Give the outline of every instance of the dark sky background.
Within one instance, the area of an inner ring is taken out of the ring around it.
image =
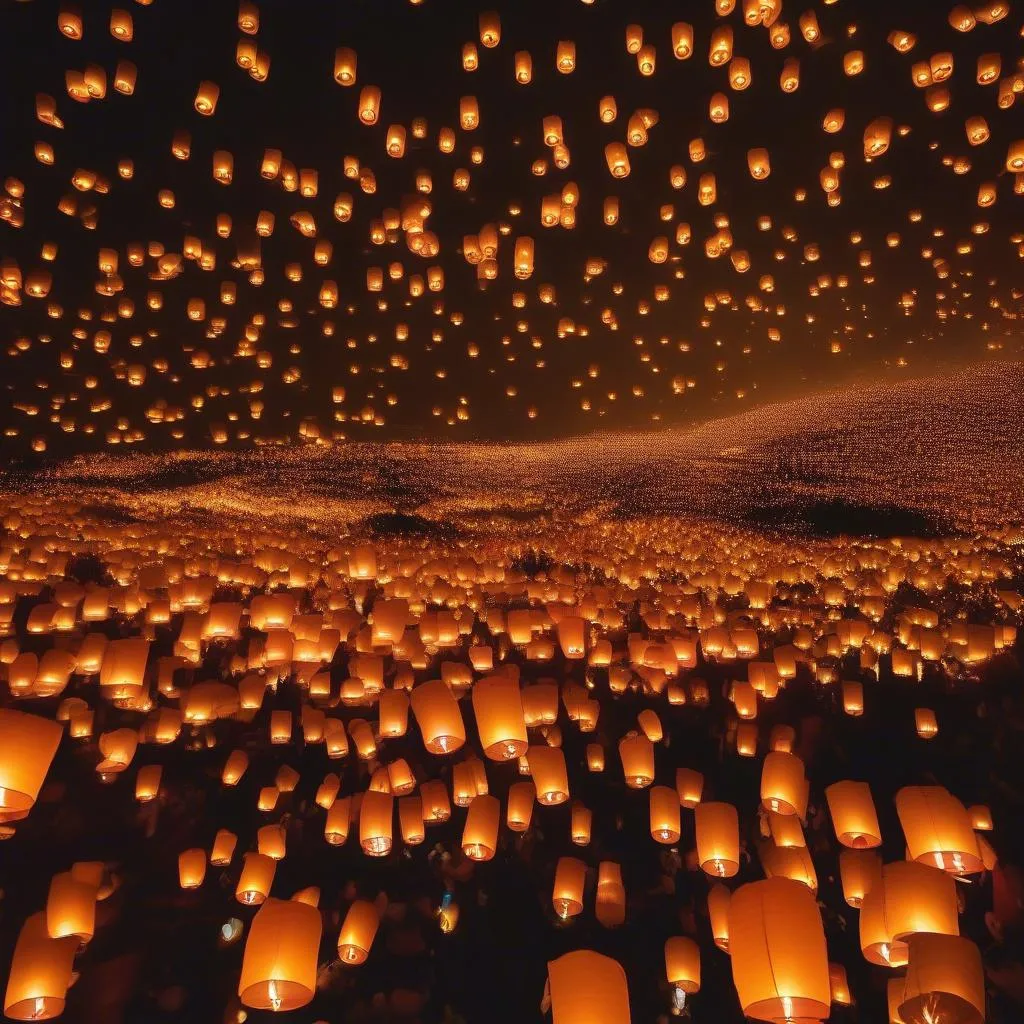
[[[259,84],[235,64],[237,4],[196,0],[122,5],[135,19],[132,43],[111,38],[108,3],[83,3],[84,40],[71,42],[57,31],[57,2],[7,0],[0,48],[0,172],[24,182],[23,227],[0,226],[0,254],[27,272],[44,265],[54,273],[51,295],[0,308],[0,426],[11,454],[26,454],[33,437],[44,436],[51,455],[101,447],[121,416],[153,448],[209,444],[212,424],[226,425],[232,443],[295,435],[305,417],[351,438],[534,438],[589,430],[672,424],[744,410],[755,402],[845,382],[933,370],[937,364],[1019,355],[1022,264],[1012,237],[1024,228],[1024,204],[1004,166],[1009,142],[1024,137],[1020,108],[998,109],[998,86],[975,83],[978,55],[1000,53],[1003,77],[1012,75],[1021,51],[1020,13],[962,35],[948,26],[948,5],[929,2],[783,4],[793,41],[775,51],[764,28],[743,26],[741,2],[730,16],[737,55],[750,58],[754,84],[737,93],[708,61],[708,37],[720,19],[711,3],[427,0],[418,7],[398,0],[261,0],[258,43],[272,58],[269,80]],[[411,193],[420,168],[434,176],[429,223],[442,245],[438,258],[423,261],[397,232],[394,244],[371,245],[369,223]],[[174,281],[155,282],[126,263],[125,246],[155,240],[180,253],[184,235],[195,235],[218,254],[214,272],[190,262]],[[950,109],[933,115],[911,79],[911,64],[944,49],[954,53]],[[487,223],[511,223],[498,255],[499,277],[482,289],[461,252],[462,238]],[[646,146],[630,150],[632,176],[613,182],[604,161],[604,145],[622,139],[629,114],[645,106],[660,113]],[[296,167],[319,170],[319,196],[308,199],[259,178],[266,147],[279,148]],[[229,264],[263,208],[277,214],[276,231],[261,244],[266,283],[257,288]],[[572,165],[536,178],[529,165],[544,155],[541,118],[561,115]],[[540,199],[571,181],[581,190],[575,230],[540,226]],[[93,62],[107,69],[107,98],[79,105],[66,94],[64,72]],[[721,212],[753,265],[745,275],[703,253]],[[861,151],[864,127],[881,114],[913,129],[869,165]],[[457,126],[462,95],[478,96],[481,127],[458,135],[454,154],[438,152],[437,129]],[[124,290],[112,299],[96,294],[98,248],[119,249]],[[298,210],[309,210],[334,249],[329,267],[312,263],[313,244],[288,223]],[[633,21],[657,48],[657,74],[644,78],[625,46],[625,27]],[[429,122],[425,141],[409,136],[404,160],[384,155],[386,128],[418,117]],[[250,316],[267,315],[257,348],[273,354],[269,370],[234,352]],[[833,151],[845,153],[840,207],[828,208],[817,176]],[[385,283],[386,312],[366,290],[366,268],[402,262],[407,280]],[[445,291],[410,301],[407,277],[437,264],[445,269]],[[334,50],[342,44],[358,51],[358,85],[343,89],[332,80]],[[535,272],[525,283],[512,276],[513,241],[523,234],[536,241]],[[357,98],[366,83],[383,89],[381,120],[371,128],[356,120]],[[671,56],[670,25],[681,18],[694,26],[695,54],[683,62]],[[375,172],[378,192],[365,196],[341,171],[347,153]],[[478,45],[478,12],[499,10],[503,37],[495,50]],[[81,166],[108,178],[110,194],[75,193],[69,178]],[[97,210],[95,231],[56,210],[66,192]],[[221,86],[215,117],[199,117],[191,104],[204,78]],[[747,172],[746,151],[759,145],[771,151],[772,176],[756,183]],[[138,87],[130,98],[111,88],[118,59],[138,65]],[[55,96],[64,131],[41,124],[34,115],[37,92]],[[976,113],[987,118],[993,137],[983,146],[968,147],[963,121]],[[145,412],[158,398],[187,412],[174,426],[146,422]],[[234,154],[234,182],[221,187],[210,173],[215,148]],[[729,95],[732,117],[723,125],[708,122],[708,99],[719,89]],[[813,6],[824,36],[814,48],[801,37],[796,19]],[[555,72],[555,47],[562,38],[576,42],[576,73]],[[696,202],[697,178],[706,170],[717,176],[718,202],[706,208]],[[787,57],[801,61],[800,89],[783,95],[777,80]],[[340,190],[353,194],[356,212],[347,224],[333,219],[331,206]],[[896,27],[917,33],[915,49],[900,55],[885,40]],[[646,256],[652,239],[664,233],[671,241],[669,262],[656,266]],[[339,283],[339,309],[322,310],[316,297],[325,278]],[[843,74],[842,54],[863,49],[868,69],[853,79]],[[818,275],[849,274],[849,287],[807,294]],[[516,50],[532,53],[533,84],[514,83]],[[191,159],[174,159],[170,141],[178,128],[192,132]],[[614,229],[602,224],[602,199],[619,195],[622,219]],[[820,121],[833,106],[847,111],[844,131],[828,136]],[[999,201],[987,212],[975,204],[980,182],[996,182]],[[612,126],[599,123],[598,100],[615,96],[620,116]],[[149,367],[144,387],[129,387],[122,368],[139,362]],[[782,318],[746,307],[750,294],[787,308]],[[56,165],[44,168],[32,157],[37,140],[54,145]],[[480,70],[462,70],[461,45],[477,40]],[[189,321],[184,306],[193,296],[206,299],[207,322]],[[607,271],[587,284],[582,271],[588,256],[607,259]],[[136,303],[133,317],[100,322],[125,296]],[[220,306],[218,289],[227,279],[238,282],[237,305]],[[929,246],[951,266],[944,281],[920,251]],[[677,192],[667,182],[674,162],[687,168],[688,184]],[[700,135],[709,159],[693,166],[686,145]],[[945,156],[971,158],[970,172],[959,176],[941,162]],[[233,216],[232,238],[215,236],[217,213]],[[473,172],[467,192],[451,187],[457,166]],[[557,303],[540,304],[537,289],[547,282],[557,287]],[[562,316],[590,331],[557,338]],[[224,390],[196,412],[190,399],[214,387]],[[872,250],[871,283],[856,263],[860,249]],[[728,292],[731,300],[705,313],[708,292]],[[109,353],[93,350],[98,328],[112,333]],[[367,407],[385,423],[379,427],[351,420]],[[692,226],[690,246],[675,245],[675,225]],[[39,259],[45,240],[60,245],[53,265]],[[118,179],[118,159],[134,159],[133,180]],[[174,189],[176,209],[159,208],[159,189]],[[163,310],[145,308],[150,289],[163,292]],[[284,265],[302,263],[303,281],[287,281]],[[217,315],[227,320],[220,337],[203,337]],[[775,275],[774,294],[757,291],[761,274]],[[190,365],[197,349],[211,353],[209,369]],[[669,302],[649,301],[658,284],[671,286]],[[807,242],[821,246],[818,263],[802,259]],[[905,292],[917,292],[911,316],[898,305]],[[250,396],[266,405],[258,422],[249,416]],[[607,306],[617,314],[617,332],[600,322]],[[468,161],[472,145],[485,148],[482,166]],[[773,217],[772,231],[755,230],[761,213]],[[462,397],[469,420],[450,424]],[[394,340],[398,321],[409,324],[408,341]],[[255,380],[264,383],[259,396],[238,393]],[[658,220],[664,203],[676,204],[671,222]],[[346,387],[345,403],[331,405],[334,386]],[[890,189],[871,187],[879,174],[892,175]],[[903,236],[899,249],[885,247],[890,230]],[[527,294],[525,309],[512,308],[513,291]],[[289,366],[302,370],[295,384],[281,380]],[[109,410],[88,411],[98,397],[110,398]],[[406,357],[408,370],[389,366],[393,353]],[[989,222],[987,235],[971,235],[972,223]],[[61,319],[47,317],[48,302],[62,306]],[[60,353],[72,353],[74,367],[61,369]]]

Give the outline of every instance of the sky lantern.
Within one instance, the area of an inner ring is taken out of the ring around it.
[[[484,755],[493,760],[513,760],[526,752],[528,745],[523,707],[518,681],[504,673],[485,677],[477,682],[472,689],[472,705]]]
[[[909,936],[923,932],[947,935],[959,935],[959,928],[956,887],[950,875],[936,868],[910,862],[895,862],[882,868],[880,884],[873,885],[862,901],[860,912],[860,944],[865,957],[871,962],[887,966],[900,966],[906,964],[908,954],[907,941]]]
[[[955,874],[970,874],[982,870],[976,839],[966,810],[960,802],[941,786],[907,786],[898,791],[895,797],[896,807],[907,843],[910,858],[921,863],[930,864]]]
[[[564,954],[548,963],[548,985],[552,1015],[552,1024],[631,1024],[626,975],[618,961],[586,949]]]
[[[986,1007],[985,978],[980,951],[971,940],[956,936],[921,933],[910,937],[908,957],[909,962],[898,1007],[900,1019],[904,1021],[925,1020],[930,1016],[937,1020],[947,1020],[954,1024],[983,1024]]]
[[[57,1018],[63,1013],[66,993],[73,981],[73,960],[78,947],[78,939],[73,935],[53,939],[48,935],[46,913],[40,912],[28,917],[20,929],[14,951],[4,999],[4,1015],[15,1020],[43,1020]]]
[[[299,901],[271,899],[264,903],[254,917],[246,940],[238,992],[242,1004],[251,1008],[275,1011],[290,1011],[308,1004],[315,995],[319,947],[322,929],[320,914],[315,907]]]
[[[348,909],[339,934],[337,945],[339,959],[344,965],[355,966],[365,962],[368,956],[378,929],[380,917],[376,906],[367,900],[355,900]]]
[[[60,742],[63,730],[59,724],[48,719],[9,709],[0,709],[0,823],[20,820],[28,815],[37,798]]]
[[[779,1022],[790,1020],[824,1020],[829,1016],[831,1003],[827,954],[821,917],[814,897],[806,887],[789,879],[772,878],[743,885],[733,895],[730,906],[730,948],[733,976],[743,1013],[755,1019]]]
[[[449,687],[439,679],[421,684],[413,689],[411,695],[411,706],[428,752],[436,754],[446,754],[457,750],[466,742],[466,733],[460,709]]]
[[[837,838],[842,845],[854,849],[868,849],[881,845],[882,837],[869,786],[866,782],[842,781],[827,787],[826,796]]]
[[[739,868],[739,823],[737,809],[729,803],[703,801],[694,808],[697,851],[700,868],[713,877],[724,878],[735,876]]]

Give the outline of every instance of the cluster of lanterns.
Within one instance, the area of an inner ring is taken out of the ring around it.
[[[47,812],[46,788],[59,752],[72,747],[124,801],[159,802],[174,780],[166,770],[167,751],[217,756],[221,788],[252,799],[243,834],[218,824],[212,843],[179,849],[177,886],[201,896],[215,871],[232,886],[246,936],[236,1006],[284,1013],[313,1002],[324,955],[353,970],[372,956],[384,906],[356,894],[339,911],[337,931],[326,933],[317,877],[296,893],[281,892],[276,869],[290,854],[285,804],[300,789],[310,791],[325,846],[343,853],[356,878],[369,859],[425,855],[432,832],[452,836],[467,869],[492,861],[567,805],[572,854],[558,857],[549,895],[553,927],[568,927],[591,911],[605,929],[619,928],[629,914],[629,863],[587,857],[592,838],[624,799],[645,804],[646,845],[685,853],[686,867],[705,880],[712,947],[702,949],[696,934],[664,936],[664,980],[676,1009],[700,999],[702,958],[728,956],[739,1006],[749,1018],[774,1022],[823,1020],[856,997],[841,961],[831,956],[819,905],[819,866],[805,835],[811,803],[826,805],[844,904],[856,912],[862,958],[888,973],[889,1020],[895,1024],[981,1024],[986,1010],[979,948],[961,933],[957,884],[994,868],[997,856],[985,835],[997,824],[985,804],[967,805],[941,782],[900,784],[887,807],[861,778],[839,778],[821,788],[800,756],[798,728],[775,715],[790,687],[810,686],[841,720],[855,721],[930,685],[972,688],[990,660],[1013,648],[1024,600],[1013,587],[1015,549],[992,540],[834,542],[811,553],[761,537],[733,538],[727,559],[706,539],[648,525],[633,546],[589,548],[578,535],[544,571],[521,568],[532,542],[494,532],[469,541],[315,539],[207,525],[186,536],[158,522],[119,526],[57,499],[23,498],[7,511],[0,553],[0,832],[17,845],[23,823]],[[21,923],[2,1008],[12,1020],[59,1017],[76,973],[76,957],[97,932],[97,906],[118,888],[118,865],[81,859],[52,877],[45,905]],[[552,959],[541,1003],[557,1024],[619,1024],[630,1019],[629,979],[620,963],[591,948]],[[734,802],[723,799],[716,768],[670,742],[688,717],[725,724],[723,757],[756,765],[759,784]],[[902,737],[926,749],[943,723],[923,702],[899,724]],[[986,622],[965,618],[959,590],[991,596],[997,610]],[[458,930],[461,908],[449,898],[436,911],[442,933]],[[98,559],[103,573],[83,583],[76,566],[83,557]],[[319,766],[312,780],[292,765],[300,752]],[[883,861],[882,843],[895,838],[906,857]],[[745,873],[753,833],[760,871]],[[882,834],[894,810],[901,837]],[[589,542],[600,545],[608,526],[598,523]],[[925,598],[909,604],[907,585]]]
[[[582,428],[604,421],[652,424],[692,410],[686,399],[744,402],[780,361],[824,380],[874,357],[905,366],[922,338],[937,348],[951,324],[969,324],[973,357],[1011,350],[1018,340],[1023,291],[1008,269],[1024,257],[1024,237],[1011,211],[1024,193],[1024,144],[1012,112],[1024,87],[1015,14],[1004,0],[934,11],[934,22],[822,0],[794,9],[778,0],[704,1],[672,22],[658,5],[611,13],[585,0],[556,34],[541,4],[444,8],[417,0],[396,12],[396,33],[380,33],[356,12],[310,9],[287,15],[309,31],[291,53],[271,11],[244,0],[222,31],[184,28],[185,10],[141,1],[130,6],[23,3],[12,10],[10,30],[52,57],[16,76],[10,104],[33,132],[13,137],[2,167],[0,300],[12,318],[5,344],[17,372],[6,435],[20,452],[117,445],[347,440],[379,427],[493,428],[491,408],[524,429],[534,419]],[[203,75],[162,63],[159,40],[187,30]],[[158,152],[139,152],[134,126],[143,117],[164,140]],[[305,139],[324,140],[326,121],[336,148],[317,162]],[[174,82],[156,106],[146,80]],[[319,93],[296,69],[318,68]]]

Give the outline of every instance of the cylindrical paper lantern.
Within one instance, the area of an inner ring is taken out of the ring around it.
[[[744,1014],[755,1019],[777,1022],[825,1020],[829,1015],[831,1002],[827,953],[821,916],[814,896],[806,886],[786,878],[771,878],[741,886],[732,896],[729,917],[733,978]]]
[[[363,796],[359,817],[359,832],[360,844],[364,852],[371,856],[386,856],[392,848],[392,838],[393,798],[391,794],[368,790]]]
[[[257,1010],[290,1011],[309,1004],[316,991],[318,956],[322,927],[321,917],[317,908],[301,901],[270,899],[262,906],[253,919],[246,941],[238,992],[241,1004]]]
[[[379,912],[374,904],[364,900],[356,900],[351,904],[342,925],[338,940],[338,954],[341,962],[348,965],[357,965],[363,963],[367,958],[379,925]]]
[[[515,759],[525,753],[529,745],[525,726],[523,707],[518,680],[506,674],[487,676],[476,682],[472,691],[472,703],[482,749],[486,757],[498,761]]]
[[[19,820],[27,816],[35,802],[59,745],[63,730],[59,723],[42,717],[8,709],[0,709],[0,823]]]
[[[627,982],[624,970],[617,961],[590,950],[579,950],[565,954],[547,964],[553,1024],[630,1024],[631,1020]]]
[[[730,804],[718,802],[702,802],[694,809],[697,853],[701,868],[712,877],[730,877],[736,874],[739,868],[739,826],[737,809]]]
[[[52,1019],[61,1015],[64,1009],[66,992],[72,981],[73,962],[79,943],[75,936],[53,939],[47,933],[46,912],[39,912],[27,918],[19,933],[12,960],[4,1000],[4,1015],[14,1020],[39,1020]]]
[[[559,917],[563,919],[579,915],[583,911],[586,864],[575,857],[559,857],[556,868],[552,898],[554,908]]]
[[[983,1024],[986,1005],[985,978],[980,951],[969,939],[949,935],[919,934],[909,938],[909,964],[904,981],[902,999],[897,1010],[903,1022],[933,1021],[951,1024]]]
[[[271,858],[255,853],[245,853],[243,868],[236,889],[236,900],[247,905],[260,905],[266,900],[270,892],[276,870],[276,862]]]
[[[694,994],[700,990],[700,951],[696,942],[687,936],[674,936],[667,939],[665,945],[665,953],[666,975],[668,982],[688,994]]]
[[[462,839],[462,850],[470,860],[480,861],[490,860],[494,855],[497,845],[497,839],[500,816],[500,801],[494,796],[484,794],[475,796],[469,806]]]
[[[863,782],[841,781],[827,787],[825,792],[837,839],[844,846],[853,849],[867,849],[880,846],[882,841],[880,829],[869,785]]]

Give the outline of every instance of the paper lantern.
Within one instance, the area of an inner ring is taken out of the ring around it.
[[[860,908],[867,895],[876,886],[881,884],[882,876],[882,864],[881,857],[871,850],[861,850],[845,849],[840,852],[840,874],[845,902],[851,907]]]
[[[579,950],[568,953],[548,963],[548,982],[551,1000],[552,1024],[630,1024],[631,1019],[626,975],[620,964],[611,958],[589,950]]]
[[[742,886],[733,894],[729,912],[730,944],[733,978],[744,1014],[755,1019],[777,1022],[826,1020],[830,1013],[830,992],[827,951],[820,913],[814,896],[806,886],[785,878],[772,878]]]
[[[573,660],[585,658],[586,652],[586,620],[579,616],[566,616],[559,621],[557,625],[558,640],[564,656],[568,659]]]
[[[191,848],[180,853],[178,858],[179,884],[182,889],[196,889],[200,887],[205,879],[207,864],[205,850],[198,848]]]
[[[693,809],[700,803],[703,790],[704,779],[701,773],[689,768],[679,767],[676,771],[676,789],[679,801],[682,806]]]
[[[854,849],[867,849],[880,846],[882,841],[880,829],[869,785],[863,782],[843,781],[827,786],[825,793],[837,838],[841,845]]]
[[[16,821],[25,818],[33,807],[60,742],[63,730],[59,723],[37,716],[8,709],[0,709],[0,823]]]
[[[286,856],[286,833],[284,827],[278,823],[260,827],[257,832],[257,849],[259,854],[269,857],[273,860],[280,861]]]
[[[78,878],[71,872],[63,872],[53,876],[50,884],[45,911],[47,933],[50,938],[57,939],[73,936],[83,948],[92,938],[95,932],[95,912],[98,888],[89,881]]]
[[[377,857],[386,856],[392,848],[392,825],[394,797],[390,794],[369,790],[363,796],[359,817],[359,833],[361,849],[368,855]]]
[[[701,869],[713,877],[731,877],[739,871],[739,824],[737,809],[730,804],[718,802],[701,802],[694,810],[697,854]]]
[[[728,888],[720,882],[713,885],[708,893],[707,904],[709,919],[713,938],[716,946],[725,952],[729,952],[730,939],[729,920],[729,910],[732,896]]]
[[[449,820],[451,816],[451,807],[446,787],[440,780],[428,780],[420,786],[420,795],[423,805],[424,820],[426,824],[441,823]]]
[[[425,748],[431,753],[438,754],[452,753],[462,747],[466,739],[465,728],[457,701],[448,686],[442,680],[433,680],[415,687],[411,694],[411,705],[423,738]]]
[[[527,779],[513,783],[509,789],[506,822],[511,831],[522,832],[529,828],[536,798],[535,784]]]
[[[766,875],[770,878],[779,877],[789,878],[806,886],[813,892],[817,891],[818,885],[816,872],[808,850],[805,845],[780,846],[771,841],[759,844],[759,856]]]
[[[603,860],[599,865],[595,902],[595,915],[600,923],[607,928],[618,927],[624,923],[626,897],[619,863]]]
[[[44,1020],[56,1018],[63,1013],[66,993],[72,982],[74,957],[79,945],[77,937],[51,938],[47,931],[46,913],[40,912],[27,918],[19,932],[12,960],[3,1004],[5,1016],[17,1020]]]
[[[477,861],[487,861],[493,857],[497,846],[497,838],[500,816],[500,803],[498,798],[485,794],[475,796],[469,806],[462,838],[462,850],[469,859]]]
[[[653,783],[654,775],[654,749],[651,740],[642,733],[629,733],[619,741],[619,751],[626,783],[630,788],[645,788]]]
[[[906,1024],[939,1020],[945,1024],[983,1024],[986,1006],[985,975],[979,948],[968,939],[948,935],[918,934],[909,939],[909,964],[903,984],[902,998],[898,1007],[899,1018]]]
[[[366,961],[379,925],[379,914],[374,904],[364,900],[356,900],[350,906],[340,930],[337,947],[339,959],[343,964],[354,966]]]
[[[584,906],[584,891],[586,876],[586,864],[575,857],[559,857],[556,868],[552,896],[552,901],[556,914],[563,920],[581,914]]]
[[[538,802],[547,805],[557,805],[565,802],[569,796],[569,784],[564,755],[560,749],[547,746],[534,745],[528,748],[527,757],[531,775],[536,791]]]
[[[983,867],[967,811],[960,802],[941,786],[908,786],[899,790],[895,797],[896,808],[907,842],[910,859],[935,866],[955,874],[968,874],[981,871]]]
[[[782,814],[799,814],[802,818],[806,811],[808,785],[805,778],[803,762],[794,755],[773,750],[765,757],[761,779],[761,805],[767,810]]]
[[[425,841],[425,833],[422,801],[419,796],[405,796],[400,798],[398,802],[399,820],[403,841],[408,845],[417,845]]]
[[[215,837],[209,860],[210,864],[216,867],[227,867],[231,863],[237,842],[237,836],[233,833],[226,829],[219,829]]]
[[[234,750],[228,757],[222,772],[222,782],[227,786],[235,786],[241,779],[248,767],[248,756],[244,750]]]
[[[971,823],[973,829],[977,831],[991,831],[994,827],[990,810],[986,805],[972,805],[967,810]]]
[[[246,853],[244,859],[242,871],[236,887],[236,899],[241,903],[248,905],[260,905],[268,898],[276,870],[276,861],[258,853]]]
[[[497,761],[510,760],[520,757],[529,747],[518,680],[504,674],[486,677],[476,682],[472,691],[472,703],[481,746],[486,757]]]
[[[853,1002],[845,968],[842,964],[831,962],[829,966],[829,973],[831,1000],[833,1005],[850,1006]]]
[[[932,709],[926,708],[917,708],[915,711],[915,726],[918,736],[924,739],[931,739],[938,735],[938,725],[935,713]]]
[[[352,813],[351,800],[348,796],[344,798],[336,798],[328,810],[325,825],[325,840],[332,845],[343,845],[346,841],[350,830]]]
[[[658,842],[668,845],[677,842],[680,836],[680,804],[676,790],[666,786],[652,786],[650,790],[650,829],[652,837]]]
[[[870,962],[886,966],[901,966],[907,963],[907,938],[916,933],[959,935],[957,899],[954,881],[950,875],[934,867],[910,862],[896,862],[883,867],[881,884],[873,886],[863,900],[860,912],[860,941],[863,954]]]
[[[253,919],[246,941],[237,995],[243,1005],[257,1010],[290,1011],[306,1005],[312,1000],[316,990],[318,955],[322,929],[321,917],[317,908],[301,901],[270,899],[262,906]]]
[[[665,953],[666,977],[669,983],[687,994],[694,994],[700,990],[700,948],[693,939],[685,936],[672,936],[665,941]]]

